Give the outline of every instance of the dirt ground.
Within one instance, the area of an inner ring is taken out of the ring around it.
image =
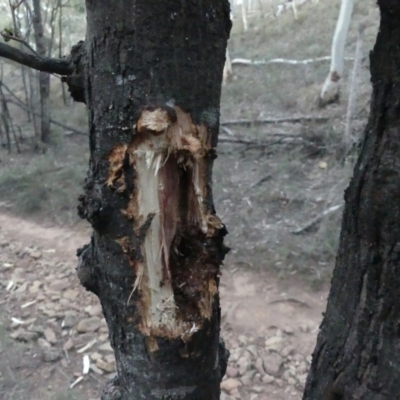
[[[81,287],[75,274],[76,260],[76,249],[88,241],[89,230],[76,231],[55,227],[47,228],[35,223],[3,213],[0,217],[0,283],[1,287],[0,304],[2,318],[0,348],[1,358],[7,362],[0,364],[0,392],[4,399],[36,400],[49,399],[98,399],[100,389],[106,380],[115,374],[115,361],[109,345],[107,330],[97,299]],[[222,383],[223,393],[221,399],[300,399],[327,294],[326,290],[310,292],[293,277],[281,281],[272,271],[257,271],[245,270],[228,261],[223,269],[221,291],[223,316],[222,334],[231,353],[227,375]],[[83,373],[83,360],[87,355],[90,361],[89,373]]]

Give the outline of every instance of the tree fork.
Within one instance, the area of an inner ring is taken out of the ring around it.
[[[400,3],[393,0],[378,0],[382,18],[377,40],[371,55],[371,77],[373,88],[370,116],[365,132],[365,138],[352,180],[345,194],[345,205],[339,249],[326,311],[316,345],[303,400],[366,400],[399,399],[400,387],[400,370],[397,363],[400,358],[399,324],[400,316],[400,305],[398,298],[400,283],[400,248],[399,244],[400,230],[400,114],[399,110],[400,84],[400,54],[398,46],[400,39]]]
[[[67,78],[77,98],[86,102],[89,112],[91,161],[84,193],[80,198],[79,214],[90,222],[94,228],[91,243],[79,251],[78,275],[83,285],[99,297],[109,328],[111,345],[115,351],[118,377],[109,383],[103,393],[102,399],[218,400],[220,395],[220,382],[225,372],[229,354],[219,336],[220,314],[218,288],[221,265],[227,249],[222,242],[227,230],[215,213],[211,189],[212,167],[215,158],[219,123],[219,104],[226,45],[231,25],[228,0],[165,1],[151,0],[114,1],[111,7],[87,0],[88,29],[85,43],[80,43],[73,53],[75,78],[71,72]]]

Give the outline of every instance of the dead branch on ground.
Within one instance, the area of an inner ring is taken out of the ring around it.
[[[301,234],[307,231],[326,216],[338,210],[344,206],[344,203],[343,203],[331,207],[325,210],[321,213],[309,221],[301,227],[295,230],[291,231],[292,234],[297,234],[295,235]]]
[[[260,125],[265,124],[291,123],[312,122],[326,122],[330,120],[336,116],[328,116],[324,117],[320,116],[297,116],[295,117],[269,118],[252,120],[239,119],[237,120],[230,120],[221,122],[221,126],[247,126],[247,127]]]
[[[240,58],[236,58],[230,61],[233,66],[234,65],[256,66],[259,65],[280,64],[299,65],[306,65],[312,63],[326,61],[330,61],[332,56],[324,56],[322,57],[312,58],[308,59],[300,60],[280,58],[259,60],[255,60]],[[345,60],[354,60],[354,57],[346,57]]]

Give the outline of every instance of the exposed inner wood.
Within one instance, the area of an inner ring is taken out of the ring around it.
[[[205,319],[211,317],[214,297],[218,291],[215,279],[208,280],[195,289],[195,293],[202,292],[202,296],[197,305],[198,313],[197,318],[182,320],[183,313],[178,313],[170,267],[171,252],[178,250],[172,246],[178,235],[189,226],[196,227],[203,237],[212,237],[223,225],[217,216],[211,214],[204,204],[206,193],[205,174],[206,156],[211,147],[208,131],[206,127],[194,125],[190,117],[179,108],[166,110],[159,108],[151,110],[144,110],[136,125],[136,133],[133,141],[127,150],[132,164],[136,172],[135,192],[132,196],[129,209],[124,212],[133,220],[136,231],[150,221],[144,236],[142,250],[143,261],[136,263],[136,280],[133,290],[138,290],[141,297],[142,331],[149,335],[160,335],[172,337],[190,335],[198,330],[199,318]],[[114,177],[110,180],[118,183],[118,166],[123,166],[121,161],[117,166],[115,162],[111,167]],[[197,263],[187,268],[209,268]],[[188,286],[197,284],[193,282],[185,282]]]

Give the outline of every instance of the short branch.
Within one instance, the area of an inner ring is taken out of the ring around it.
[[[70,61],[66,60],[49,58],[45,57],[40,57],[34,54],[29,54],[25,53],[25,52],[0,42],[0,56],[5,58],[19,63],[26,66],[43,72],[59,74],[60,75],[68,75],[72,74],[73,70],[73,65]]]

